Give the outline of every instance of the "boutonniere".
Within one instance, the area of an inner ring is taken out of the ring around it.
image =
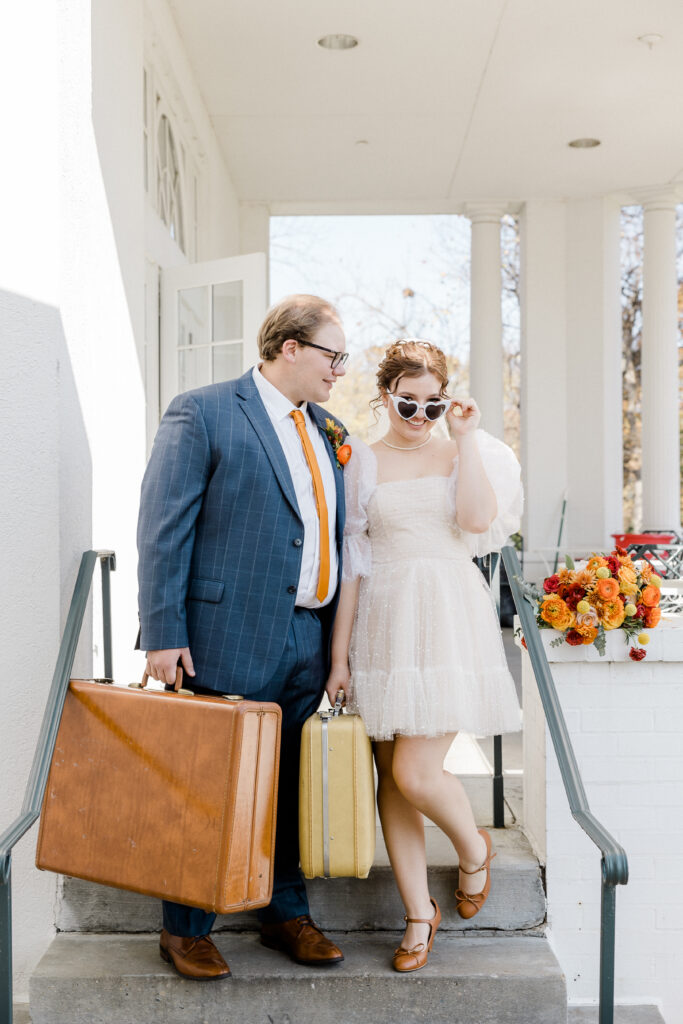
[[[325,433],[333,448],[337,459],[337,464],[340,469],[348,462],[352,454],[352,447],[344,441],[345,436],[343,428],[337,424],[330,418],[326,418],[325,423]]]

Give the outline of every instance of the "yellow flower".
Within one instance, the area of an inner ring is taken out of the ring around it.
[[[548,596],[542,603],[540,611],[541,617],[554,628],[562,632],[574,625],[575,619],[575,615],[567,605],[564,600],[557,595],[553,594]]]
[[[635,570],[631,564],[622,564],[617,574],[620,584],[620,591],[627,596],[632,596],[638,591],[637,580],[637,575]]]
[[[594,573],[601,567],[605,567],[608,565],[607,560],[595,554],[593,554],[591,558],[587,561],[586,569]]]
[[[610,630],[621,626],[625,617],[624,606],[618,598],[614,600],[601,601],[597,607],[598,615],[605,629]]]

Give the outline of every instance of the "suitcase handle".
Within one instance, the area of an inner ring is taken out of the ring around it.
[[[335,705],[328,710],[320,711],[318,713],[321,719],[327,719],[333,717],[337,717],[343,714],[343,705],[342,703],[345,698],[345,691],[340,687],[335,696]]]

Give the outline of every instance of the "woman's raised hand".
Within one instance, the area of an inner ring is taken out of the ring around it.
[[[465,399],[454,399],[446,416],[446,421],[449,435],[452,439],[456,439],[474,431],[477,427],[481,418],[481,413],[474,399],[469,398]]]

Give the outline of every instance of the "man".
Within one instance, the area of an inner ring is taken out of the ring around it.
[[[270,310],[257,336],[261,363],[236,380],[203,387],[175,397],[161,422],[143,482],[138,532],[141,635],[138,646],[146,650],[149,675],[169,685],[174,683],[178,661],[191,680],[184,683],[198,693],[238,693],[258,701],[274,701],[282,707],[282,738],[272,903],[259,912],[263,945],[286,951],[297,963],[327,965],[342,962],[343,954],[312,922],[299,862],[298,835],[299,744],[302,724],[319,706],[328,670],[329,636],[337,601],[344,513],[342,473],[324,423],[329,414],[312,403],[326,401],[336,380],[344,374],[345,340],[337,312],[324,299],[295,294]],[[160,952],[184,976],[205,980],[228,977],[231,971],[209,936],[216,915],[165,900]]]

